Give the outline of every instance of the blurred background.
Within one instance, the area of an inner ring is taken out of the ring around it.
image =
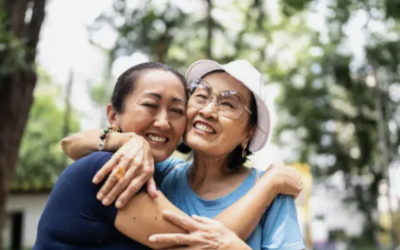
[[[107,126],[105,107],[109,101],[116,77],[129,67],[142,62],[157,61],[171,65],[184,74],[187,67],[196,60],[207,58],[223,63],[236,59],[246,59],[262,72],[265,84],[264,93],[270,105],[274,127],[273,137],[267,146],[253,157],[251,165],[265,170],[271,162],[281,160],[294,164],[306,177],[305,189],[297,201],[301,229],[308,249],[344,250],[349,249],[400,249],[400,0],[153,0],[140,1],[130,0],[0,0],[0,199],[2,238],[0,245],[7,249],[30,249],[35,241],[37,223],[52,187],[60,173],[70,162],[61,151],[60,142],[62,138],[77,131]]]

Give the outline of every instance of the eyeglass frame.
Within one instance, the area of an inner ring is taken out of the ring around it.
[[[202,82],[206,83],[211,91],[206,101],[202,106],[201,108],[204,108],[211,101],[217,109],[219,114],[220,114],[220,104],[216,103],[217,97],[221,95],[221,93],[234,91],[235,95],[239,96],[240,100],[243,100],[248,102],[248,100],[241,95],[238,91],[234,90],[226,90],[222,91],[217,94],[213,93],[214,92],[212,87],[208,82],[203,79],[195,79],[197,80],[192,80],[188,85],[188,98],[189,96],[187,103],[189,104],[193,93],[195,93],[195,91],[192,93],[191,89],[193,85],[193,82],[197,82],[196,83],[198,87]],[[238,117],[229,117],[227,118],[237,119],[243,112],[243,110],[247,111],[250,115],[253,115],[252,111],[248,108],[246,104],[243,104],[241,112],[236,116]],[[223,115],[223,116],[227,117],[224,115]]]

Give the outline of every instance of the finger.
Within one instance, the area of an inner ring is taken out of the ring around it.
[[[116,153],[112,157],[95,175],[92,181],[95,184],[99,184],[112,170],[118,163],[120,159],[121,155]]]
[[[158,194],[155,181],[154,178],[149,178],[151,179],[147,182],[146,187],[147,191],[151,198],[153,198],[153,199],[158,197]]]
[[[118,208],[122,208],[130,199],[132,197],[140,190],[143,185],[147,180],[147,176],[146,178],[142,176],[139,176],[136,178],[131,182],[130,183],[126,189],[119,197],[116,203],[116,207]]]
[[[115,198],[111,200],[111,196],[109,196],[110,193],[115,186],[123,179],[126,174],[127,164],[125,161],[120,161],[118,165],[114,167],[111,173],[102,187],[99,191],[97,197],[98,195],[98,199],[102,201],[103,205],[107,206],[112,203],[115,199]]]
[[[175,212],[167,211],[163,211],[163,218],[178,226],[187,231],[191,232],[199,229],[199,227],[196,222],[195,220],[188,216],[174,213]]]
[[[205,217],[194,215],[192,215],[192,218],[197,222],[205,224],[212,225],[218,224],[218,221]]]
[[[118,182],[113,186],[112,186],[110,190],[106,193],[106,191],[104,192],[105,196],[105,198],[103,201],[103,205],[108,205],[115,201],[119,195],[124,192],[135,177],[137,178],[136,174],[136,170],[135,168],[131,168],[124,174],[120,174],[123,176],[118,176],[116,173],[115,176],[119,179]],[[121,166],[121,168],[128,168],[128,166]]]
[[[159,243],[168,244],[174,244],[182,246],[183,245],[193,245],[200,246],[203,248],[208,249],[212,249],[218,246],[220,244],[219,243],[204,239],[198,236],[183,234],[154,234],[149,237],[149,241],[155,243],[155,242]]]

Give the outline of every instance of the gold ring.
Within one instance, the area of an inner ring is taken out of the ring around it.
[[[122,179],[120,178],[124,177],[125,173],[125,168],[120,165],[119,165],[114,169],[113,174],[117,179]]]

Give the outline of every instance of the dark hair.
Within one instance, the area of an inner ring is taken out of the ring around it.
[[[131,94],[134,89],[136,83],[142,74],[147,71],[152,70],[161,70],[173,73],[176,77],[177,76],[182,83],[183,84],[186,96],[187,97],[186,85],[186,81],[184,77],[174,69],[167,65],[161,63],[155,62],[148,62],[146,63],[139,64],[130,68],[123,73],[119,76],[115,85],[111,100],[112,105],[114,109],[117,113],[122,113],[124,110],[124,104],[127,96]]]
[[[245,151],[246,151],[246,155],[243,159],[242,155],[243,149],[241,145],[239,145],[231,152],[229,157],[230,157],[228,164],[228,168],[231,169],[236,169],[243,165],[248,159],[248,156],[252,155],[252,153],[249,149],[249,145],[251,144],[251,138],[248,143],[248,145]],[[256,126],[257,126],[258,120],[258,113],[257,104],[254,96],[252,92],[250,92],[250,110],[251,112],[249,121],[247,129],[251,129]],[[184,154],[187,154],[191,152],[191,148],[183,142],[181,142],[178,146],[176,150]],[[208,73],[203,76],[202,79],[206,76],[214,73],[218,73],[225,72],[224,70],[216,70]]]

